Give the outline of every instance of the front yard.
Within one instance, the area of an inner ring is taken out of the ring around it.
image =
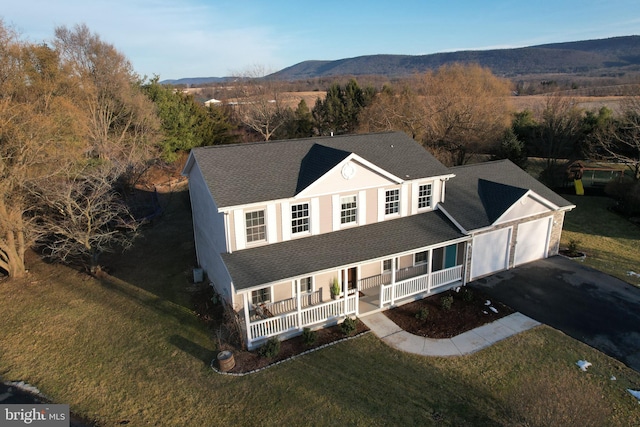
[[[538,425],[624,426],[640,424],[640,405],[625,389],[640,389],[640,374],[611,358],[548,327],[540,327],[508,339],[473,355],[453,358],[427,358],[395,351],[369,333],[244,377],[221,376],[210,369],[209,364],[217,352],[214,333],[204,326],[190,308],[188,287],[194,260],[187,193],[178,192],[163,197],[166,213],[148,228],[132,253],[104,258],[111,275],[96,280],[67,268],[33,261],[28,279],[0,283],[0,377],[6,381],[24,381],[35,386],[55,402],[71,404],[71,409],[103,426],[124,425],[194,426],[215,425],[428,425],[485,426]],[[579,370],[575,363],[582,358],[594,364],[586,373]],[[578,230],[579,221],[570,226],[579,239],[584,239]],[[608,237],[625,241],[629,234]]]

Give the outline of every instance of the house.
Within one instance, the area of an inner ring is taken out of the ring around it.
[[[214,146],[193,149],[182,173],[189,178],[197,261],[218,293],[240,314],[248,348],[255,348],[271,336],[285,338],[301,333],[304,327],[316,328],[336,323],[348,316],[363,316],[417,299],[526,262],[557,254],[564,213],[575,207],[507,160],[448,169],[405,133],[381,133]],[[334,283],[338,290],[332,293]]]

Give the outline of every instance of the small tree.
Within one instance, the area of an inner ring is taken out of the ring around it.
[[[495,153],[492,157],[493,160],[506,159],[510,160],[524,170],[527,164],[527,159],[526,150],[523,142],[520,141],[512,129],[507,129],[505,132]]]
[[[131,246],[139,225],[124,202],[117,190],[118,179],[121,175],[117,169],[103,166],[92,168],[86,168],[75,175],[53,181],[41,182],[39,186],[32,189],[32,196],[34,201],[33,220],[39,236],[38,243],[49,258],[66,263],[82,262],[93,274],[99,270],[99,256],[104,252],[111,251],[116,248],[127,249]]]

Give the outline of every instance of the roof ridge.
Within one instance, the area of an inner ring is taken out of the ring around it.
[[[229,144],[221,144],[196,147],[193,149],[197,149],[228,148],[242,146],[248,146],[272,144],[290,143],[304,141],[319,141],[331,139],[339,139],[371,136],[389,134],[404,133],[400,131],[384,131],[382,132],[371,132],[359,134],[348,134],[317,136],[301,138],[281,139],[262,141],[241,142]],[[323,144],[319,143],[317,144],[321,145]]]
[[[459,169],[471,167],[475,167],[488,165],[500,163],[510,163],[515,165],[513,162],[508,159],[500,159],[496,160],[491,160],[489,161],[470,164],[460,165],[449,167],[449,169]]]

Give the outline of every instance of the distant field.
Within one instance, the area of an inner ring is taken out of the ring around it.
[[[605,106],[615,111],[619,111],[621,102],[625,98],[622,96],[578,96],[573,98],[577,101],[578,106],[586,110],[598,110],[602,107]],[[318,98],[323,99],[326,95],[326,91],[303,91],[301,92],[285,92],[281,94],[281,98],[288,107],[295,108],[303,98],[309,109],[312,109],[315,103]],[[534,110],[544,105],[546,96],[544,95],[531,95],[527,96],[512,96],[510,100],[515,111],[521,111],[525,109]],[[190,88],[185,91],[196,96],[204,90],[203,88]]]
[[[620,105],[625,97],[619,96],[611,96],[597,97],[577,97],[573,98],[577,101],[578,106],[586,110],[598,110],[602,107],[605,106],[614,111],[620,111]],[[537,108],[544,105],[546,96],[542,95],[534,95],[530,96],[515,96],[511,98],[512,105],[516,111],[521,111],[527,109],[534,111]]]

